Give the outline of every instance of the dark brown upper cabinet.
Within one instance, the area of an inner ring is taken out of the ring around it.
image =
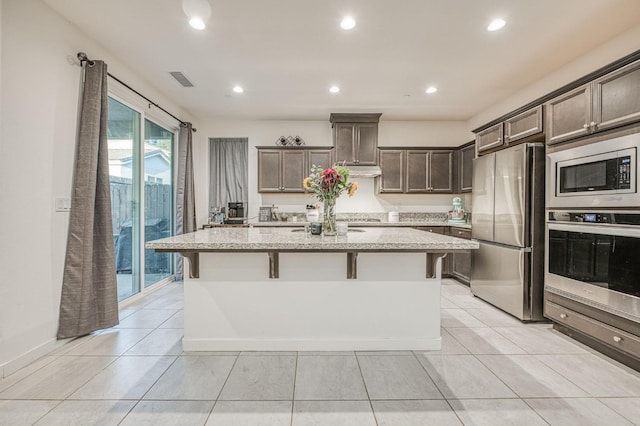
[[[512,144],[520,140],[536,134],[542,133],[543,129],[543,106],[540,105],[508,119],[504,120],[504,139],[506,144]]]
[[[475,143],[472,142],[460,147],[459,156],[459,171],[460,193],[472,192],[473,161],[475,157]]]
[[[406,180],[405,193],[455,193],[455,150],[429,150],[407,150],[406,155]]]
[[[476,134],[476,144],[478,153],[483,153],[497,149],[509,144],[513,144],[530,136],[543,132],[543,113],[542,104],[524,112],[487,128],[481,131]]]
[[[405,151],[392,149],[388,150],[379,150],[379,165],[382,172],[380,177],[378,177],[378,191],[381,193],[403,193],[405,188]]]
[[[500,147],[504,145],[504,132],[503,134],[504,127],[502,122],[487,128],[481,131],[476,134],[476,145],[478,153],[487,152]]]
[[[547,144],[554,144],[609,129],[640,121],[640,61],[636,61],[550,100],[546,105]]]
[[[301,193],[305,192],[302,183],[303,179],[309,175],[311,166],[315,164],[324,168],[332,166],[332,148],[312,147],[293,147],[289,148],[277,147],[258,147],[258,192],[263,193]]]
[[[378,124],[381,114],[331,114],[330,118],[333,128],[333,135],[336,159],[336,163],[343,163],[346,165],[377,165],[378,128]]]

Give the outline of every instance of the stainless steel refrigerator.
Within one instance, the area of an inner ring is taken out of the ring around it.
[[[523,321],[537,321],[543,319],[544,235],[544,168],[545,164],[544,145],[536,143],[518,145],[476,158],[473,165],[472,220],[472,238],[480,242],[480,249],[472,251],[471,290],[473,294]]]

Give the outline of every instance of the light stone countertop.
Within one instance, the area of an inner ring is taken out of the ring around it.
[[[159,251],[187,251],[192,252],[215,251],[342,251],[409,251],[442,252],[479,249],[479,242],[421,231],[407,227],[377,227],[357,228],[350,225],[350,232],[344,236],[334,236],[312,235],[299,228],[279,227],[211,228],[195,232],[153,241],[145,243],[145,247]]]
[[[430,220],[428,221],[410,221],[388,222],[384,221],[378,222],[368,222],[348,221],[350,227],[419,227],[440,226],[455,227],[467,229],[471,229],[471,223],[453,223],[446,221]],[[253,221],[248,223],[249,226],[258,227],[302,227],[310,222],[302,221],[275,221],[257,222]],[[337,222],[341,222],[339,218]]]

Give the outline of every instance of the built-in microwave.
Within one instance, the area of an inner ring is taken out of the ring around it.
[[[547,178],[547,208],[582,208],[586,207],[635,208],[640,207],[640,197],[637,186],[637,158],[640,145],[640,134],[634,134],[568,149],[547,154],[548,159]]]

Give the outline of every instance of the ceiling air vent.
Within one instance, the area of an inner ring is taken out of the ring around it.
[[[184,74],[184,73],[177,71],[173,71],[175,72],[168,72],[184,87],[194,87],[194,85]]]

